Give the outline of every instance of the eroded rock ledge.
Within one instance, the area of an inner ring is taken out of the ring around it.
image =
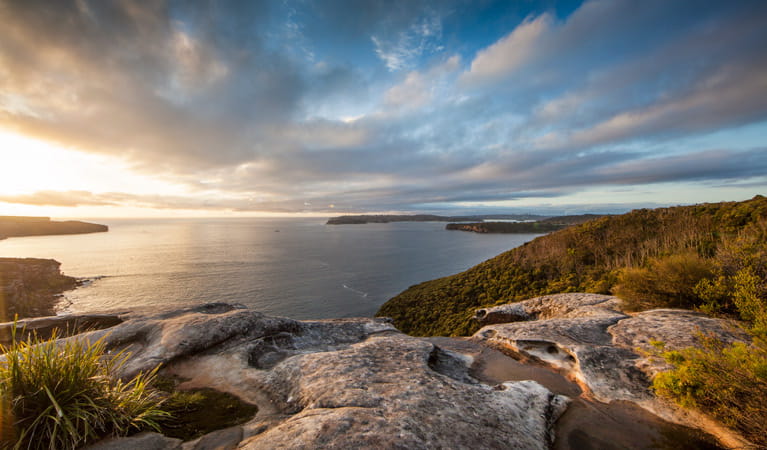
[[[102,442],[96,448],[211,448],[212,442],[225,442],[227,448],[497,448],[542,449],[550,446],[553,425],[569,401],[532,381],[508,382],[493,387],[476,382],[467,372],[467,357],[452,353],[426,341],[399,333],[386,319],[352,319],[301,321],[264,315],[240,306],[212,304],[153,316],[133,317],[118,326],[77,336],[70,339],[105,339],[110,348],[125,348],[133,354],[122,370],[124,377],[163,364],[164,372],[188,379],[181,387],[208,387],[228,392],[260,407],[258,413],[249,423],[186,443],[151,435]]]
[[[699,332],[710,333],[728,344],[736,340],[748,341],[748,335],[729,321],[709,317],[686,310],[661,309],[646,311],[629,315],[619,310],[620,300],[614,297],[594,294],[571,293],[545,296],[477,311],[475,318],[486,325],[473,336],[473,340],[487,344],[520,358],[529,358],[543,363],[559,371],[578,383],[588,395],[601,402],[629,401],[669,421],[704,430],[715,435],[728,447],[748,447],[748,442],[704,416],[678,408],[652,394],[650,387],[652,377],[659,372],[671,368],[657,355],[659,342],[669,351],[696,345]]]

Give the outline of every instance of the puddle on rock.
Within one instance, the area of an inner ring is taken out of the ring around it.
[[[569,396],[573,401],[557,422],[555,428],[556,438],[553,448],[557,450],[586,450],[659,449],[664,450],[691,449],[712,450],[721,448],[713,437],[701,431],[667,422],[629,402],[613,402],[608,404],[586,400],[579,396],[582,392],[578,385],[568,380],[560,374],[540,365],[522,363],[496,350],[464,338],[433,337],[426,340],[446,350],[470,355],[475,359],[468,373],[486,384],[494,385],[506,381],[534,380],[555,393]]]

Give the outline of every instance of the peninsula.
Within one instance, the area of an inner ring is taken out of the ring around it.
[[[52,259],[24,258],[0,258],[0,317],[1,321],[12,320],[16,316],[20,318],[53,315],[55,311],[55,306],[64,291],[75,288],[78,284],[77,279],[61,274],[60,263]],[[109,226],[78,221],[53,221],[48,217],[8,216],[0,216],[0,240],[11,237],[82,234],[108,231]]]
[[[348,215],[330,218],[326,224],[331,225],[354,224],[380,223],[401,222],[476,222],[486,220],[505,220],[528,221],[536,221],[546,219],[546,216],[527,214],[501,215],[483,215],[461,216],[445,216],[422,214],[414,215]]]
[[[48,217],[8,216],[0,216],[0,239],[11,237],[54,235],[82,234],[108,231],[108,226],[79,221],[53,221]]]
[[[602,217],[604,215],[588,214],[581,215],[560,216],[534,221],[522,221],[518,222],[510,221],[494,221],[490,220],[481,222],[463,223],[448,223],[445,228],[448,230],[466,231],[480,233],[547,233],[563,229],[569,226],[579,224]]]

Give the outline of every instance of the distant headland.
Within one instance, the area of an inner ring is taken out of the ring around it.
[[[582,215],[573,215],[552,217],[533,221],[529,220],[521,221],[491,221],[464,223],[448,223],[445,228],[448,230],[466,231],[480,233],[547,233],[560,230],[569,226],[583,223],[604,216],[593,214],[584,214]]]
[[[54,235],[82,234],[108,231],[108,226],[104,225],[78,221],[53,221],[48,217],[8,216],[0,216],[0,239],[11,237]]]
[[[544,216],[529,214],[499,215],[446,216],[432,215],[422,214],[414,215],[348,215],[331,218],[327,221],[327,225],[356,224],[379,223],[402,222],[474,222],[486,220],[504,220],[527,221],[537,221],[546,219],[550,216]]]

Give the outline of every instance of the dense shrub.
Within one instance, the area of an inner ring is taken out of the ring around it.
[[[129,432],[147,428],[157,429],[157,421],[167,415],[161,408],[161,399],[149,385],[156,373],[141,374],[126,382],[113,376],[114,371],[126,360],[126,354],[107,355],[103,341],[88,343],[81,340],[56,341],[55,335],[51,340],[34,340],[30,342],[16,342],[8,348],[0,348],[5,354],[0,366],[0,432],[0,446],[13,446],[30,449],[74,449],[107,435],[124,435]]]
[[[703,345],[699,348],[690,348],[680,351],[667,352],[662,356],[674,366],[673,370],[661,373],[653,379],[653,387],[656,393],[673,400],[682,406],[697,409],[714,417],[742,434],[757,445],[767,446],[767,403],[764,398],[767,393],[767,341],[756,339],[753,345],[737,343],[728,346],[713,338],[703,338]]]
[[[618,284],[613,288],[613,292],[624,300],[624,306],[629,310],[639,310],[657,307],[685,308],[690,309],[699,307],[704,303],[709,303],[699,295],[698,285],[714,278],[714,261],[700,257],[697,253],[683,253],[660,258],[651,258],[647,266],[643,268],[626,268],[621,272]]]

